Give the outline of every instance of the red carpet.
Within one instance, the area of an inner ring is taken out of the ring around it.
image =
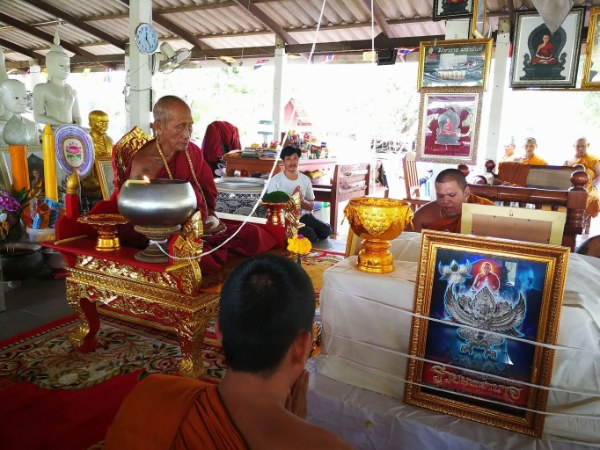
[[[173,335],[103,316],[98,337],[101,346],[93,353],[74,353],[68,337],[78,323],[73,315],[0,343],[0,450],[86,450],[102,441],[123,399],[135,385],[142,374],[149,372],[176,373],[181,352]],[[206,372],[204,380],[218,382],[224,374],[225,365],[213,328],[209,325],[203,349]],[[338,253],[314,251],[303,257],[303,265],[312,278],[316,288],[322,281],[322,272],[341,259]]]

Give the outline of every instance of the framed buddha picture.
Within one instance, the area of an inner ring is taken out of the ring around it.
[[[536,437],[542,436],[548,394],[546,387],[550,385],[558,332],[559,319],[564,291],[569,251],[566,247],[463,235],[425,230],[422,234],[421,255],[416,279],[415,312],[412,322],[404,401],[414,405]]]
[[[583,71],[582,84],[582,88],[589,89],[600,90],[600,27],[598,23],[600,16],[600,7],[590,9],[588,31],[586,45],[586,51]]]
[[[478,92],[459,92],[449,89],[442,92],[434,93],[430,92],[421,94],[419,125],[416,156],[417,161],[472,165],[476,163],[482,95]]]
[[[578,7],[571,10],[560,27],[552,34],[538,13],[529,11],[516,11],[515,16],[515,28],[511,72],[511,87],[516,88],[536,87],[541,88],[575,88],[579,59],[581,34],[585,12],[585,8]]]

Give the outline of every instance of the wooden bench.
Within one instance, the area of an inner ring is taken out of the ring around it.
[[[509,206],[516,203],[521,207],[531,203],[540,210],[544,208],[556,211],[560,208],[566,208],[567,215],[562,243],[562,245],[569,247],[574,251],[577,236],[583,233],[585,225],[587,193],[584,187],[588,180],[588,174],[582,171],[574,171],[570,177],[571,187],[567,190],[544,189],[498,185],[489,185],[473,184],[469,185],[471,192],[478,196]]]
[[[366,196],[369,188],[370,174],[370,164],[366,163],[357,163],[359,164],[341,165],[336,165],[331,185],[313,185],[313,189],[315,196],[315,200],[321,202],[328,202],[330,205],[330,223],[333,234],[337,234],[338,211],[338,207],[341,202],[358,197]]]

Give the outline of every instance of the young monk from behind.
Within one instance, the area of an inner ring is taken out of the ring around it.
[[[304,369],[312,344],[312,326],[314,318],[314,290],[309,277],[300,266],[288,259],[273,255],[263,255],[245,261],[230,274],[222,289],[218,326],[228,367],[226,376],[218,387],[200,381],[167,375],[150,375],[138,384],[125,400],[107,434],[105,449],[149,450],[176,449],[350,449],[349,445],[336,436],[305,421],[308,374]]]

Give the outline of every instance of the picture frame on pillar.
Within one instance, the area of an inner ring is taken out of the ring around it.
[[[586,43],[586,52],[583,70],[582,83],[582,89],[600,90],[600,24],[598,23],[600,19],[600,7],[595,7],[590,10],[589,17],[588,33]]]
[[[470,92],[451,88],[436,92],[426,92],[421,94],[418,136],[417,141],[416,157],[418,161],[443,163],[448,164],[463,164],[472,165],[476,164],[482,99],[482,95],[477,89]]]
[[[571,10],[560,27],[555,32],[551,33],[538,13],[530,11],[515,11],[515,29],[511,73],[511,88],[572,88],[576,85],[579,60],[581,35],[585,14],[585,8],[577,7]]]
[[[470,39],[468,40],[426,41],[420,42],[419,53],[418,88],[422,92],[450,87],[455,88],[464,88],[468,91],[478,87],[481,92],[486,88],[493,46],[493,39]]]
[[[442,20],[446,20],[455,18],[470,17],[473,12],[473,0],[455,0],[451,1],[447,0],[434,0],[433,9],[433,21]]]
[[[536,437],[542,436],[548,397],[547,387],[551,381],[562,301],[570,249],[563,247],[424,230],[417,276],[418,283],[415,293],[415,315],[412,322],[404,401],[414,405]]]

